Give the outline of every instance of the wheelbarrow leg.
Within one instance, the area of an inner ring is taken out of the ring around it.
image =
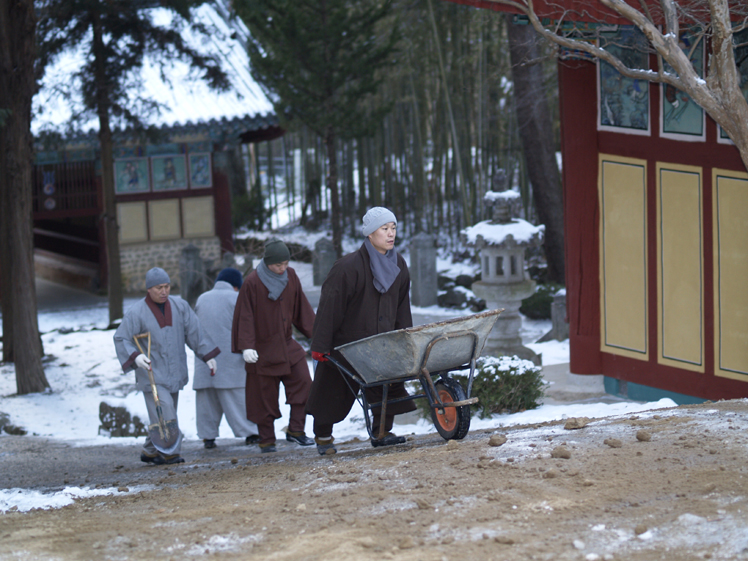
[[[385,437],[385,422],[387,406],[387,400],[388,394],[389,384],[385,384],[383,387],[382,405],[381,409],[379,433],[377,438],[381,440]]]

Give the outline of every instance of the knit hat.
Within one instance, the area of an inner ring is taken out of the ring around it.
[[[382,207],[373,207],[363,216],[363,224],[361,230],[364,236],[368,236],[382,226],[390,222],[394,222],[397,226],[397,220],[393,212],[386,208]]]
[[[217,277],[216,282],[221,281],[227,282],[236,288],[241,288],[242,282],[242,276],[241,272],[236,269],[232,268],[225,268],[219,273]]]
[[[170,278],[166,271],[159,267],[155,267],[147,271],[145,279],[146,285],[147,290],[154,286],[165,284],[170,284]]]
[[[264,250],[264,261],[266,265],[271,265],[290,260],[290,252],[286,244],[279,239],[273,238],[266,242]]]

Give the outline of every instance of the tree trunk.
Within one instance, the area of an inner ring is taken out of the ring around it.
[[[342,239],[341,212],[338,189],[338,173],[337,164],[336,141],[334,129],[330,126],[326,130],[325,140],[328,162],[328,168],[327,185],[330,192],[331,213],[332,235],[333,244],[338,258],[342,257]]]
[[[5,112],[4,124],[0,129],[0,180],[4,250],[2,267],[6,274],[2,277],[12,281],[9,286],[3,286],[3,300],[12,302],[10,329],[3,334],[12,333],[11,351],[15,364],[17,392],[23,394],[42,391],[49,386],[41,361],[43,351],[38,329],[33,254],[32,209],[32,138],[30,132],[31,102],[35,89],[34,71],[36,23],[33,0],[0,0],[0,108]],[[4,315],[4,325],[8,311],[7,306]],[[22,343],[14,345],[13,341]]]
[[[103,39],[98,19],[95,19],[93,34],[93,49],[96,57],[97,109],[100,127],[99,137],[101,148],[102,176],[102,187],[104,203],[104,213],[106,245],[109,312],[109,326],[113,327],[116,321],[123,317],[123,293],[117,220],[116,212],[114,180],[113,145],[109,119],[109,106],[107,78],[104,66],[106,62],[103,58]]]
[[[544,89],[542,67],[538,64],[525,64],[541,57],[539,38],[530,25],[512,25],[512,14],[506,14],[505,18],[507,22],[517,120],[527,165],[528,175],[532,185],[533,197],[539,221],[546,226],[544,246],[548,268],[548,279],[565,285],[563,211],[563,199],[559,172],[556,160],[550,111]]]

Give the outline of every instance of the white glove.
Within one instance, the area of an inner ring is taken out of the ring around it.
[[[256,350],[250,349],[245,349],[242,354],[244,361],[251,364],[257,362],[258,358],[258,354]]]
[[[147,370],[150,368],[151,360],[148,358],[143,354],[139,354],[135,359],[135,364],[136,364],[138,368],[146,369]]]
[[[208,359],[210,360],[206,361],[206,365],[210,368],[211,372],[211,376],[215,375],[217,372],[217,364],[215,360],[216,359]]]

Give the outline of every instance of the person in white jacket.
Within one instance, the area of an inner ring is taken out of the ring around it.
[[[257,425],[247,419],[245,394],[246,378],[244,361],[241,355],[225,352],[216,358],[220,374],[212,375],[209,367],[195,355],[193,388],[196,392],[196,416],[197,434],[203,441],[205,448],[214,448],[221,420],[224,415],[235,437],[244,438],[246,444],[258,444],[259,440]],[[239,290],[243,281],[241,272],[233,268],[225,268],[219,274],[213,289],[200,295],[195,306],[195,311],[203,329],[218,346],[224,349],[231,349],[231,331],[234,312]]]
[[[170,296],[170,279],[165,270],[155,267],[146,272],[146,297],[132,305],[127,311],[113,337],[116,351],[124,372],[135,370],[137,387],[143,393],[148,411],[151,425],[158,423],[158,417],[147,369],[152,368],[164,420],[177,419],[178,392],[188,383],[188,370],[185,343],[216,375],[217,367],[215,359],[221,352],[201,329],[200,322],[188,303],[181,298]],[[179,447],[170,455],[162,455],[147,436],[140,459],[144,462],[154,464],[172,464],[184,462]],[[151,332],[150,359],[139,350],[134,340],[135,335]]]

